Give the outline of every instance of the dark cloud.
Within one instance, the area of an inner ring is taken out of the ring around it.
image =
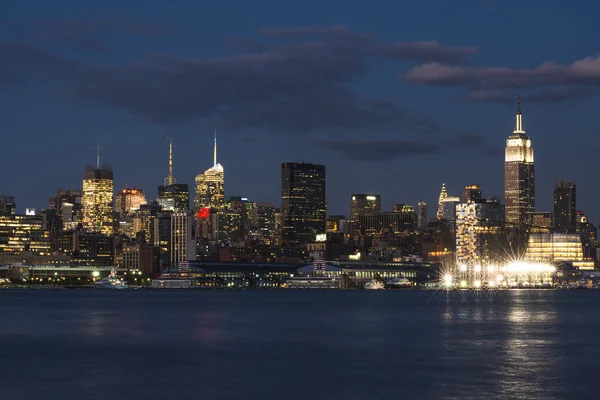
[[[363,139],[343,140],[317,139],[310,142],[328,150],[337,152],[345,158],[360,161],[386,161],[413,156],[439,154],[448,151],[454,151],[464,149],[478,149],[487,154],[492,154],[496,152],[496,148],[490,148],[484,136],[478,134],[468,133],[461,133],[457,134],[451,134],[446,140],[441,140],[434,138],[421,137],[417,139]]]
[[[243,52],[225,57],[203,58],[186,58],[170,55],[154,55],[129,65],[103,67],[83,65],[28,46],[29,53],[10,58],[3,66],[5,50],[0,46],[0,67],[9,66],[8,71],[28,66],[41,70],[47,69],[53,73],[38,73],[19,77],[22,81],[42,78],[55,79],[73,101],[119,109],[150,121],[168,124],[181,123],[196,119],[209,119],[215,127],[229,131],[264,131],[279,134],[305,134],[325,131],[329,135],[351,134],[359,138],[375,132],[403,137],[438,134],[441,130],[433,120],[419,116],[389,100],[369,98],[354,89],[354,84],[367,74],[373,58],[400,59],[416,61],[431,60],[457,61],[473,52],[473,48],[449,48],[430,42],[383,44],[368,35],[353,32],[341,26],[328,27],[286,28],[263,30],[259,40],[234,40],[235,45],[246,48]],[[49,31],[77,35],[91,47],[102,48],[92,39],[108,33],[154,34],[152,27],[146,28],[132,25],[107,23],[87,24],[77,22],[42,24]]]
[[[171,33],[171,30],[163,26],[153,24],[134,21],[107,21],[91,20],[87,21],[77,20],[41,20],[33,23],[30,28],[30,31],[36,38],[58,42],[70,46],[87,51],[98,52],[105,52],[110,50],[110,46],[105,42],[108,38],[116,36],[156,36]]]
[[[433,143],[429,143],[409,140],[347,140],[343,141],[322,139],[312,141],[312,143],[328,150],[338,152],[344,158],[361,161],[387,161],[409,156],[428,155],[441,153],[441,148]]]
[[[542,63],[539,67],[531,69],[518,69],[498,67],[482,67],[449,65],[436,62],[427,63],[413,67],[403,77],[406,82],[442,86],[460,86],[468,89],[466,99],[478,101],[508,102],[507,89],[512,89],[513,100],[515,87],[518,81],[524,87],[529,89],[530,101],[559,101],[590,94],[589,86],[596,87],[600,86],[600,56],[596,55],[572,62],[568,65],[563,65],[552,62]]]
[[[85,69],[76,63],[54,55],[50,53],[30,45],[21,43],[0,43],[0,70],[5,79],[16,84],[28,81],[48,79],[49,80],[68,80],[76,78]]]

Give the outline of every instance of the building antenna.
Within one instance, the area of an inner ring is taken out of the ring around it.
[[[98,131],[97,136],[97,157],[96,168],[99,169],[100,169],[100,134]]]
[[[216,128],[214,131],[214,156],[213,154],[214,162],[214,167],[216,167],[217,163],[217,137]]]
[[[174,183],[173,170],[173,165],[172,152],[173,154],[172,147],[172,137],[168,137],[169,141],[169,174],[167,180],[169,186],[173,184]]]
[[[517,109],[520,113],[521,110],[520,107],[521,103],[520,94],[520,82],[518,82],[517,85],[517,90],[518,94],[517,99]]]

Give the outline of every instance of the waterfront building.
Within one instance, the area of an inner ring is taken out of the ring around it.
[[[497,262],[504,256],[505,245],[503,240],[504,208],[497,202],[492,201],[488,202],[471,202],[456,204],[456,260],[457,264],[463,264],[472,267],[476,265],[486,264]]]
[[[423,201],[419,201],[417,205],[417,227],[420,229],[425,229],[427,226],[428,220],[427,207],[427,203]]]
[[[512,228],[519,228],[532,226],[532,215],[535,210],[535,182],[534,159],[534,152],[531,141],[523,128],[522,115],[519,96],[517,102],[516,121],[515,128],[512,135],[506,140],[505,157],[505,179],[504,177],[506,223]]]
[[[131,272],[136,271],[141,272],[141,276],[144,277],[154,276],[160,272],[160,254],[159,249],[160,248],[145,244],[138,244],[134,245],[126,245],[123,247],[122,260],[122,267]]]
[[[306,163],[282,163],[282,195],[281,200],[282,240],[285,245],[303,245],[314,241],[317,234],[326,233],[326,218],[327,212],[325,182],[325,166]]]
[[[593,269],[593,260],[585,260],[581,238],[579,234],[547,233],[531,233],[529,236],[528,245],[525,256],[527,261],[552,263],[561,262],[572,262],[574,266],[584,269]]]
[[[72,265],[103,266],[114,266],[114,255],[113,238],[98,232],[91,233],[81,229],[72,231],[64,231],[57,234],[53,239],[53,250],[59,253],[65,254],[70,256]]]
[[[213,155],[213,166],[205,171],[206,172],[196,175],[195,182],[196,187],[194,201],[194,210],[197,214],[201,209],[206,208],[217,210],[223,209],[224,205],[224,170],[221,164],[217,163],[217,152],[216,131],[215,131]]]
[[[132,215],[135,211],[139,210],[141,206],[147,204],[147,202],[144,191],[143,189],[138,189],[134,187],[133,189],[125,188],[117,194],[115,204],[116,202],[116,211],[122,216],[128,216]]]
[[[196,256],[196,244],[193,231],[194,223],[194,214],[190,211],[178,211],[180,212],[175,212],[170,215],[171,225],[170,230],[171,234],[170,241],[170,266],[177,266],[179,262],[195,260]]]
[[[189,208],[189,190],[187,184],[178,184],[173,174],[173,153],[172,138],[169,138],[169,173],[163,184],[158,187],[158,196],[157,201],[164,212],[178,212],[187,211]]]
[[[576,233],[576,228],[577,217],[576,214],[576,185],[570,181],[558,181],[554,190],[554,227],[556,233]]]
[[[257,202],[253,204],[256,211],[257,219],[257,227],[261,234],[264,242],[267,244],[275,244],[276,240],[277,222],[277,209],[274,204],[266,202]]]
[[[82,217],[83,227],[92,232],[100,232],[106,235],[112,235],[114,226],[113,221],[113,170],[109,165],[100,163],[99,151],[96,165],[85,166],[83,178],[83,186],[81,199],[82,205]]]
[[[17,255],[26,252],[30,252],[35,255],[46,255],[50,254],[51,247],[49,235],[48,231],[44,229],[43,221],[43,217],[38,215],[32,215],[9,214],[7,215],[0,215],[0,254],[8,254]]]
[[[229,209],[223,209],[211,214],[211,225],[213,228],[213,239],[220,243],[232,245],[231,244],[243,242],[243,225],[241,213],[235,210]]]
[[[481,185],[477,184],[472,184],[474,185],[469,185],[464,188],[462,198],[462,203],[477,202],[482,202],[483,200]]]
[[[439,196],[438,203],[437,215],[436,215],[438,220],[443,219],[443,213],[444,201],[448,196],[445,185],[443,182],[441,191]]]

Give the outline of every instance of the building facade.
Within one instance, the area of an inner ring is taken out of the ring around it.
[[[134,187],[133,189],[126,188],[124,189],[116,195],[115,207],[117,212],[122,216],[128,216],[132,215],[135,211],[139,210],[141,206],[147,204],[147,202],[144,191],[143,189],[138,189]]]
[[[281,215],[282,221],[282,240],[285,245],[302,245],[314,242],[316,235],[326,233],[326,218],[327,212],[325,183],[326,181],[325,166],[306,163],[282,163],[282,170]]]
[[[436,215],[438,220],[443,219],[443,213],[444,201],[448,196],[445,185],[443,182],[441,191],[438,200],[438,204],[437,213]]]
[[[114,232],[113,213],[113,171],[111,167],[105,164],[100,166],[99,162],[96,166],[92,165],[85,167],[83,179],[82,201],[83,227],[92,232],[100,232],[106,235],[110,235]]]
[[[359,216],[370,214],[381,213],[381,199],[380,195],[370,194],[352,194],[351,197],[350,213],[350,217],[351,221],[357,221]]]
[[[171,224],[170,229],[171,236],[169,246],[170,244],[170,266],[177,266],[179,262],[195,260],[196,250],[196,244],[193,232],[194,222],[194,217],[191,211],[181,211],[179,212],[175,212],[170,215]]]
[[[481,185],[477,184],[466,186],[463,190],[462,203],[477,202],[482,202],[483,200]]]
[[[419,201],[417,205],[417,226],[419,229],[423,229],[427,227],[428,220],[427,207],[427,203],[423,201]]]
[[[210,208],[216,210],[221,210],[224,206],[224,170],[221,164],[217,163],[217,151],[216,134],[215,132],[213,155],[213,166],[203,173],[197,175],[195,179],[195,185],[194,210],[196,214],[203,208]]]
[[[570,181],[558,181],[554,190],[554,227],[556,233],[576,233],[576,185]]]
[[[457,264],[463,264],[469,266],[473,266],[479,264],[490,264],[498,261],[504,256],[503,251],[505,249],[503,239],[504,209],[498,202],[469,202],[456,205],[456,260]]]
[[[512,135],[506,140],[505,155],[505,171],[504,182],[506,223],[509,227],[516,228],[530,227],[532,223],[532,215],[535,210],[535,182],[534,159],[534,152],[530,138],[527,135],[523,128],[522,116],[519,97],[517,104],[516,121],[515,128]]]

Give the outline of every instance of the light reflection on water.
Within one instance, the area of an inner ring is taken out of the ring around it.
[[[121,291],[114,293],[91,291],[1,291],[0,296],[0,340],[5,344],[0,372],[2,399],[165,399],[223,399],[243,397],[247,399],[359,399],[378,398],[427,399],[548,399],[596,397],[594,387],[578,384],[583,379],[593,379],[598,373],[600,321],[594,317],[600,304],[600,292],[592,291],[553,292],[515,291],[493,295],[477,293],[466,294],[382,291]]]

